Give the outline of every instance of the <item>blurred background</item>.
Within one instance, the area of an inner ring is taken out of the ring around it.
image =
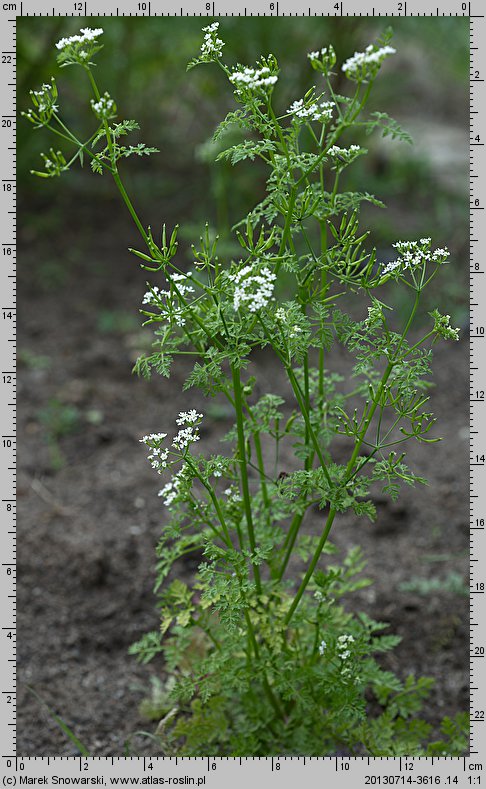
[[[156,483],[136,440],[143,433],[163,429],[181,407],[202,407],[195,392],[179,395],[188,367],[176,365],[172,380],[139,381],[129,374],[136,357],[150,346],[151,330],[141,330],[138,311],[147,276],[126,248],[142,247],[110,178],[78,168],[58,179],[40,180],[29,174],[41,165],[39,153],[58,143],[18,117],[19,464],[19,677],[21,681],[18,740],[19,755],[73,753],[73,747],[26,688],[31,685],[86,741],[93,754],[131,752],[134,731],[146,726],[137,704],[164,667],[138,668],[126,654],[129,644],[158,623],[152,594],[154,550],[162,523]],[[372,193],[387,204],[384,210],[365,203],[360,218],[385,260],[395,240],[431,236],[435,246],[448,246],[452,254],[426,304],[452,314],[452,325],[468,325],[468,45],[467,18],[274,18],[221,18],[225,61],[250,65],[267,53],[275,53],[283,70],[274,97],[279,113],[319,80],[308,64],[307,53],[332,42],[340,63],[392,26],[397,54],[383,65],[367,111],[384,110],[410,132],[414,145],[373,136],[347,140],[363,144],[371,152],[346,171],[343,187]],[[142,129],[130,139],[161,149],[146,161],[134,156],[120,167],[142,221],[158,233],[163,223],[181,225],[180,259],[191,265],[190,243],[197,240],[206,221],[219,229],[222,256],[239,255],[229,230],[265,193],[265,168],[257,162],[213,164],[218,152],[240,138],[234,129],[218,144],[211,142],[215,126],[234,105],[230,87],[218,67],[206,64],[186,74],[186,63],[199,52],[205,18],[72,18],[18,18],[17,61],[19,111],[29,108],[28,91],[56,75],[64,121],[83,137],[93,129],[89,89],[82,69],[56,67],[54,42],[86,25],[104,27],[104,49],[97,55],[97,83],[116,100],[120,118],[136,118]],[[373,599],[361,601],[375,614],[410,636],[427,599],[424,633],[414,632],[415,645],[402,655],[406,668],[447,678],[432,718],[464,708],[466,695],[466,593],[467,485],[467,342],[438,351],[436,404],[448,442],[422,464],[434,482],[435,499],[416,498],[387,512],[390,530],[372,531],[368,548],[378,574],[389,571]],[[223,433],[229,416],[217,401],[205,403],[205,410]],[[350,91],[339,72],[337,92]],[[399,311],[402,295],[388,294]],[[396,561],[397,544],[403,539],[400,567]],[[274,375],[268,385],[277,391]]]
[[[457,267],[442,284],[455,301],[456,312],[465,317],[460,292],[464,285],[467,209],[468,93],[468,25],[466,19],[315,19],[229,18],[222,21],[227,62],[250,64],[263,54],[274,52],[284,69],[274,98],[281,113],[319,79],[310,67],[305,53],[333,41],[339,63],[374,39],[392,22],[397,55],[388,60],[373,90],[368,111],[385,110],[410,132],[415,145],[380,139],[380,133],[357,140],[372,151],[346,172],[346,187],[370,191],[386,203],[386,211],[365,204],[362,222],[372,227],[377,248],[386,248],[399,237],[416,238],[426,235],[452,248]],[[128,162],[123,169],[143,219],[157,231],[163,221],[181,224],[182,237],[192,242],[206,219],[217,226],[225,248],[231,254],[230,229],[264,194],[265,165],[259,161],[234,168],[227,163],[212,164],[220,150],[239,140],[241,133],[233,128],[218,144],[211,141],[215,126],[234,105],[227,80],[215,65],[206,65],[186,74],[186,63],[198,52],[201,41],[201,19],[111,19],[99,18],[88,23],[104,27],[106,49],[97,58],[97,80],[117,101],[121,118],[136,118],[142,127],[138,138],[162,151],[156,158]],[[43,132],[34,133],[29,123],[20,121],[18,133],[20,191],[27,211],[32,201],[43,206],[41,234],[31,216],[25,222],[32,236],[45,239],[45,230],[67,237],[65,204],[72,201],[81,213],[86,204],[102,211],[106,221],[122,213],[113,186],[107,177],[92,178],[89,168],[79,169],[62,179],[39,183],[29,175],[30,168],[40,169],[39,153],[51,142]],[[18,92],[21,109],[28,106],[27,90],[57,74],[64,120],[84,134],[93,128],[89,89],[82,69],[57,69],[52,45],[59,36],[77,31],[79,20],[22,19],[18,35]],[[67,258],[43,260],[31,274],[42,278],[42,287],[54,287],[66,277],[77,253],[71,249]],[[350,85],[338,69],[336,91],[349,92]]]

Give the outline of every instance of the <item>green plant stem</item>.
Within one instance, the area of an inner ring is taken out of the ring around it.
[[[244,504],[245,513],[248,531],[248,535],[251,552],[255,552],[256,546],[252,514],[250,493],[247,469],[243,417],[242,387],[239,368],[232,364],[232,374],[235,405],[235,412],[237,424],[238,450],[238,457]],[[260,574],[258,565],[252,563],[254,576],[258,594],[262,594]]]
[[[260,434],[259,432],[254,432],[254,441],[258,467],[263,502],[267,513],[269,516],[270,500],[266,483],[266,476],[264,463],[261,443]]]
[[[324,474],[329,484],[332,484],[331,478],[327,469],[327,465],[324,458],[316,436],[310,420],[310,417],[306,407],[305,398],[302,392],[293,370],[291,366],[286,364],[285,367],[287,374],[299,406],[310,436],[312,442]]]
[[[262,668],[263,680],[263,685],[265,694],[276,713],[279,718],[283,719],[285,715],[278,702],[267,679],[265,671]],[[260,654],[258,645],[251,620],[248,611],[245,609],[245,620],[247,625],[247,629],[256,659],[260,662]]]
[[[296,539],[301,525],[304,518],[305,512],[299,512],[294,515],[283,546],[286,552],[282,565],[277,576],[277,581],[281,581],[286,569],[291,556]]]
[[[208,523],[213,530],[222,541],[226,543],[228,548],[234,548],[230,537],[225,519],[216,495],[211,485],[204,480],[190,458],[189,454],[186,454],[184,459],[186,463],[209,494],[217,515],[222,527],[224,538],[221,535],[208,521]]]
[[[378,391],[369,411],[360,434],[356,441],[354,449],[346,468],[345,478],[342,484],[346,485],[351,477],[356,460],[358,456],[377,407],[381,402],[384,390],[395,363],[390,361],[383,374]],[[291,606],[284,622],[288,626],[293,615],[312,576],[330,532],[337,511],[331,507],[324,530],[308,569],[301,583]],[[418,307],[420,296],[420,290],[417,290],[414,303],[397,348],[398,352],[410,329]]]
[[[329,535],[336,513],[335,509],[331,508],[328,515],[322,534],[306,573],[301,583],[288,612],[285,618],[285,625],[288,626],[313,574]]]
[[[103,121],[104,125],[107,143],[112,159],[112,168],[110,171],[120,194],[137,228],[149,251],[152,251],[152,246],[149,235],[146,231],[126,190],[119,174],[113,154],[113,144],[111,138],[111,134],[106,120]],[[214,343],[221,351],[224,347],[223,343],[215,337],[209,333],[204,323],[194,311],[187,304],[182,297],[175,284],[174,286],[182,303],[186,304],[189,313],[196,324],[204,331],[210,342]],[[92,73],[90,69],[86,69],[88,75],[96,98],[99,100],[100,94]]]

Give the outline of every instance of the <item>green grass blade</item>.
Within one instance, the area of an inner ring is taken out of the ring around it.
[[[88,750],[61,717],[54,712],[40,695],[31,687],[27,685],[27,688],[32,694],[46,710],[51,718],[52,718],[67,737],[77,749],[78,749],[82,756],[91,756]]]

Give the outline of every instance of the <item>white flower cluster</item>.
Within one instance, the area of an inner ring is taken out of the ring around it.
[[[250,67],[246,67],[241,71],[235,71],[229,76],[229,80],[239,89],[255,90],[262,87],[268,87],[274,85],[278,79],[277,75],[272,75],[269,68],[266,65],[258,69]]]
[[[164,505],[168,507],[173,503],[179,493],[181,484],[183,477],[184,469],[182,469],[176,473],[170,481],[164,485],[164,487],[158,492],[158,496],[164,498]]]
[[[203,415],[198,413],[194,408],[186,412],[179,412],[179,416],[176,420],[176,424],[180,426],[185,425],[192,425],[202,419]]]
[[[73,45],[73,44],[80,45],[87,43],[94,42],[103,32],[102,28],[91,29],[89,28],[81,29],[80,34],[75,35],[65,38],[60,39],[55,45],[58,50],[62,50]]]
[[[450,322],[450,315],[441,315],[437,309],[436,309],[429,313],[434,319],[434,331],[445,340],[451,339],[457,341],[459,340],[459,335],[460,329],[451,327]]]
[[[313,51],[308,53],[308,58],[312,61],[320,59],[322,56],[326,56],[326,55],[328,51],[327,47],[323,47],[320,51]]]
[[[54,77],[51,78],[51,83],[44,83],[38,91],[34,90],[29,92],[32,98],[37,107],[38,113],[49,111],[53,112],[57,111],[58,107],[55,103],[57,96],[57,89]]]
[[[176,424],[182,427],[172,441],[172,447],[182,453],[190,444],[194,443],[200,439],[198,425],[203,416],[193,409],[187,412],[180,412]],[[151,433],[142,437],[139,441],[147,446],[150,450],[148,457],[152,467],[156,472],[160,474],[169,466],[169,454],[175,455],[167,448],[162,448],[162,444],[167,437],[167,433]],[[176,460],[181,459],[176,455]]]
[[[347,163],[353,160],[356,156],[362,150],[360,146],[354,144],[347,148],[342,148],[336,145],[331,146],[327,152],[327,154],[333,158],[338,159]]]
[[[319,645],[319,653],[322,657],[324,655],[327,647],[327,642],[324,640],[322,640]]]
[[[91,99],[91,106],[94,113],[100,120],[113,118],[116,112],[116,106],[114,100],[110,96],[108,92],[105,92],[103,96],[100,97],[98,101]]]
[[[199,432],[197,427],[189,426],[181,429],[174,438],[172,445],[174,448],[182,452],[185,449],[191,444],[194,443],[200,439]]]
[[[332,46],[328,46],[315,51],[309,52],[308,55],[312,68],[326,75],[330,74],[331,69],[333,68],[336,62],[336,54]]]
[[[342,663],[340,671],[342,676],[345,681],[351,675],[351,667],[346,663],[352,654],[349,648],[350,644],[354,643],[355,639],[352,635],[343,635],[338,637],[337,642],[337,649],[338,657],[341,659]]]
[[[342,661],[346,661],[350,657],[351,653],[349,649],[349,644],[354,643],[355,639],[352,635],[340,635],[337,640],[337,649],[338,655]]]
[[[450,255],[448,248],[438,248],[431,252],[431,238],[423,238],[418,241],[399,241],[391,245],[398,251],[399,255],[397,259],[386,264],[382,271],[382,276],[394,272],[398,274],[408,269],[412,269],[430,262],[440,265],[446,262]]]
[[[386,46],[376,49],[374,45],[369,45],[364,52],[357,52],[343,64],[342,69],[348,78],[356,80],[364,80],[367,76],[376,74],[384,59],[390,55],[395,54],[396,50],[390,46]]]
[[[201,46],[201,56],[205,59],[210,60],[221,56],[224,43],[221,39],[217,37],[217,32],[219,28],[219,22],[215,22],[201,30],[205,33],[203,42]]]
[[[224,467],[221,461],[217,461],[219,462],[215,462],[213,472],[212,472],[214,477],[218,478],[222,476],[224,469]]]
[[[65,158],[61,151],[56,151],[51,148],[49,152],[49,156],[44,153],[40,153],[45,167],[45,177],[50,177],[59,176],[62,172],[68,168]],[[38,174],[37,171],[32,171]]]
[[[233,297],[233,306],[236,311],[242,306],[246,307],[250,312],[254,313],[268,304],[273,296],[274,286],[276,275],[266,265],[259,270],[253,266],[246,265],[235,274],[229,275],[229,279],[235,283],[235,289]]]
[[[179,302],[174,304],[174,297],[183,297],[188,294],[195,292],[193,285],[186,283],[191,275],[189,271],[187,275],[183,274],[175,273],[168,275],[169,284],[173,284],[177,290],[174,294],[169,290],[162,290],[157,286],[152,286],[150,290],[145,293],[142,300],[142,306],[146,305],[158,307],[166,317],[173,319],[177,326],[184,326],[186,321],[183,316],[184,310],[184,305],[178,307]]]
[[[331,119],[333,111],[335,106],[334,102],[325,101],[320,103],[314,102],[306,105],[303,98],[293,102],[287,112],[294,115],[299,118],[306,120],[325,122]]]
[[[198,425],[203,416],[194,409],[192,409],[186,412],[180,412],[179,416],[176,420],[176,424],[181,427],[174,439],[172,443],[173,447],[180,451],[182,451],[188,447],[191,443],[194,443],[200,439]]]
[[[158,305],[158,298],[161,297],[161,292],[158,286],[153,286],[150,291],[147,291],[144,295],[142,301],[142,305],[154,305],[152,306]]]
[[[289,313],[282,307],[278,307],[275,312],[275,316],[276,320],[283,324],[288,338],[294,339],[303,332],[303,328],[296,324],[289,326]]]
[[[189,293],[193,293],[194,289],[192,285],[187,284],[187,280],[191,275],[191,271],[186,274],[188,275],[176,273],[169,275],[168,279],[169,279],[171,283],[175,284],[178,292],[182,297]],[[166,292],[162,291],[160,295],[170,295]]]
[[[145,444],[151,450],[148,456],[147,456],[152,468],[160,474],[167,468],[169,449],[162,449],[161,445],[163,441],[168,435],[165,433],[150,433],[138,441]]]
[[[238,489],[236,486],[233,485],[223,491],[224,495],[228,498],[228,503],[232,503],[236,504],[242,501],[242,498]]]

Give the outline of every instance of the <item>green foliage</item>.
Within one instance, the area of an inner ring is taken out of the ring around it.
[[[469,597],[469,588],[464,579],[459,573],[451,572],[443,579],[435,577],[429,578],[412,577],[409,581],[401,583],[399,587],[400,591],[411,592],[426,597],[432,594],[442,593],[453,594],[463,597]]]
[[[353,85],[349,96],[335,94],[333,69],[338,59],[332,46],[308,54],[312,68],[322,75],[325,95],[312,89],[286,109],[276,99],[282,74],[275,56],[262,57],[254,66],[226,65],[217,22],[205,27],[201,51],[189,67],[214,62],[229,81],[237,106],[216,129],[217,140],[235,124],[245,138],[218,155],[233,164],[259,157],[268,166],[267,193],[233,228],[243,258],[229,259],[218,251],[218,237],[207,225],[193,248],[193,271],[179,268],[176,226],[169,239],[164,225],[159,239],[142,223],[121,179],[118,163],[129,156],[155,153],[153,147],[120,145],[120,139],[139,127],[134,120],[112,123],[118,111],[114,100],[96,86],[90,59],[98,49],[99,31],[82,31],[86,52],[75,35],[60,46],[59,63],[82,66],[89,80],[96,128],[84,143],[60,121],[52,87],[45,87],[45,108],[35,95],[32,125],[54,131],[60,122],[73,149],[71,159],[52,154],[46,169],[56,175],[89,156],[94,172],[109,172],[140,234],[145,250],[133,250],[143,269],[159,274],[158,284],[149,284],[140,309],[146,324],[155,324],[152,352],[136,361],[135,371],[148,379],[153,371],[170,377],[172,360],[185,353],[195,360],[182,389],[198,388],[205,397],[226,397],[235,421],[226,436],[226,453],[208,457],[196,451],[203,415],[194,409],[179,412],[175,434],[153,433],[142,437],[153,470],[167,479],[159,494],[169,514],[157,551],[156,593],[160,610],[160,629],[143,636],[130,650],[144,663],[161,653],[170,679],[157,695],[161,718],[157,733],[167,753],[186,755],[326,755],[344,747],[351,753],[391,756],[465,752],[466,716],[443,720],[440,740],[419,715],[433,688],[430,678],[400,677],[383,669],[376,657],[393,649],[400,639],[364,613],[352,613],[341,600],[372,582],[361,575],[366,563],[359,547],[351,549],[339,564],[321,558],[336,553],[328,538],[336,516],[349,511],[357,518],[376,519],[371,490],[379,483],[394,500],[403,485],[425,484],[425,479],[408,467],[401,446],[412,439],[433,444],[434,417],[427,409],[432,342],[458,338],[447,317],[434,310],[434,328],[410,345],[409,332],[419,311],[422,294],[450,255],[445,248],[433,249],[431,239],[395,242],[396,260],[381,263],[359,218],[363,201],[380,208],[383,203],[367,191],[346,191],[341,187],[348,168],[368,152],[357,144],[340,147],[341,137],[363,128],[409,142],[408,134],[384,112],[366,113],[366,104],[381,67],[392,53],[389,33],[341,65]],[[286,376],[293,401],[289,417],[285,396],[262,390],[257,379],[244,373],[256,348],[271,351]],[[382,287],[388,283],[409,293],[408,317],[402,325],[385,302]],[[327,355],[334,345],[354,361],[351,381],[327,369]],[[192,553],[198,565],[193,577],[184,581],[171,575],[178,560]],[[335,305],[344,295],[351,295],[367,317],[361,320]],[[320,512],[318,534],[303,534],[306,512],[316,505]],[[287,470],[280,470],[281,447],[294,454]],[[295,579],[290,573],[294,555],[306,563]],[[283,274],[291,293],[285,302],[279,299]],[[336,436],[341,442],[337,461]]]

